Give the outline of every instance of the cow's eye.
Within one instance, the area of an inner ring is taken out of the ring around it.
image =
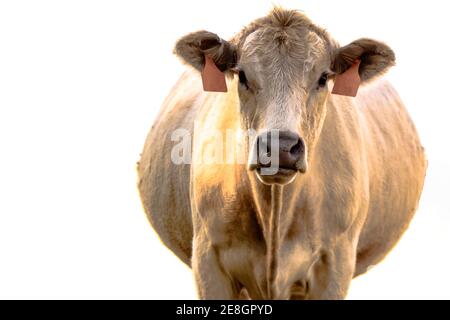
[[[248,85],[246,76],[244,71],[242,70],[240,70],[238,76],[239,74],[239,82],[247,88],[245,89],[248,89]]]
[[[323,73],[320,78],[318,82],[319,89],[320,88],[326,87],[325,86],[326,84],[328,79],[328,75],[327,73]]]

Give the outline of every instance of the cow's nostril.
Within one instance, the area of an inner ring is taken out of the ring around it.
[[[291,148],[290,153],[292,157],[298,160],[304,152],[305,150],[305,146],[303,140],[304,139],[299,138],[296,144]]]

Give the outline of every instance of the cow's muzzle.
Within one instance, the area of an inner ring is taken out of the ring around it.
[[[272,130],[259,135],[256,140],[256,145],[253,149],[253,163],[249,165],[250,170],[256,170],[258,176],[262,182],[269,184],[278,183],[283,184],[291,182],[298,172],[305,173],[307,169],[307,153],[304,141],[299,135],[290,131],[286,131]]]

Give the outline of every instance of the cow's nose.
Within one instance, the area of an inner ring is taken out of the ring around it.
[[[276,137],[277,134],[273,131],[269,131],[258,136],[258,161],[260,165],[265,166],[273,165],[274,158],[276,154],[272,148],[278,148],[278,163],[280,168],[284,168],[296,170],[300,170],[299,165],[305,156],[305,144],[303,139],[297,134],[290,131],[278,131],[278,140]]]

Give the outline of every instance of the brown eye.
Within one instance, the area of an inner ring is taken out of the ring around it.
[[[247,88],[245,89],[248,89],[248,85],[246,76],[244,71],[242,70],[240,70],[238,75],[239,77],[239,82]]]
[[[324,73],[323,73],[320,78],[318,82],[319,89],[320,88],[321,88],[325,87],[326,84],[328,79],[328,74]]]

